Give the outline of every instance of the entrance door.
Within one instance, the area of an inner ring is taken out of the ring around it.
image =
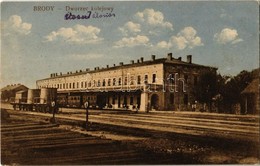
[[[159,96],[157,94],[153,94],[151,97],[151,109],[153,109],[157,110],[159,107]]]
[[[106,102],[107,100],[105,95],[97,95],[96,103],[99,108],[102,109],[103,109],[103,108],[106,104]]]

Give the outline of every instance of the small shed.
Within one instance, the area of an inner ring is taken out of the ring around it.
[[[259,114],[260,110],[260,106],[259,87],[260,89],[259,82],[259,78],[257,78],[253,80],[241,93],[243,100],[242,106],[244,114]]]

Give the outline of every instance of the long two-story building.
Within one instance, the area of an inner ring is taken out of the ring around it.
[[[157,110],[188,110],[195,101],[193,90],[199,79],[202,72],[209,71],[216,73],[217,68],[200,65],[192,63],[192,55],[187,55],[187,61],[182,61],[181,57],[175,59],[170,52],[166,58],[162,58],[156,59],[155,55],[152,55],[150,60],[146,60],[142,57],[136,61],[132,60],[128,65],[121,62],[117,65],[110,66],[108,65],[104,68],[96,67],[92,70],[87,69],[83,71],[81,70],[75,72],[59,73],[52,73],[49,78],[41,79],[36,82],[38,88],[49,87],[58,89],[58,101],[61,106],[78,107],[82,107],[85,100],[89,101],[91,107],[117,109],[132,109],[138,107],[140,111]]]

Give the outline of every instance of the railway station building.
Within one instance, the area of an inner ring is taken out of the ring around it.
[[[201,74],[206,71],[211,71],[216,73],[217,68],[196,64],[192,63],[192,55],[187,55],[187,58],[184,62],[181,57],[177,58],[172,57],[172,53],[168,53],[165,58],[158,58],[157,60],[155,55],[151,55],[150,59],[146,60],[142,57],[136,61],[132,60],[129,63],[125,64],[121,62],[117,65],[102,67],[95,67],[92,71],[88,68],[84,70],[80,70],[75,72],[59,73],[52,73],[49,78],[42,79],[36,81],[37,88],[57,88],[58,94],[58,102],[60,106],[69,107],[83,107],[83,103],[87,100],[92,108],[117,109],[133,109],[137,108],[141,111],[160,110],[190,110],[192,105],[196,100],[193,91],[194,87],[197,84]]]

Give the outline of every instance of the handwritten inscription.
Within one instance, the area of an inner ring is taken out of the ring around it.
[[[94,18],[92,19],[103,18],[114,17],[116,16],[115,13],[113,13],[114,8],[112,7],[97,6],[85,7],[78,7],[66,6],[65,8],[67,12],[64,17],[65,20],[74,20],[87,19]],[[80,12],[84,12],[84,14],[78,14],[79,10]]]

